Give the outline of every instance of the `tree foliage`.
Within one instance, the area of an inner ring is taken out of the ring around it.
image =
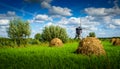
[[[95,32],[90,32],[89,35],[89,37],[95,37],[95,35],[96,37]]]
[[[68,40],[68,36],[67,33],[65,29],[59,26],[58,26],[50,25],[52,26],[47,26],[44,28],[41,36],[44,41],[49,41],[53,39],[54,38],[58,38],[62,40],[64,42],[66,42]]]
[[[13,19],[15,20],[11,20],[9,26],[7,33],[8,33],[8,37],[15,40],[18,46],[22,43],[20,42],[23,41],[22,44],[25,44],[24,41],[26,42],[26,40],[25,39],[30,36],[31,31],[30,28],[29,22],[20,20],[21,19]]]
[[[40,40],[41,39],[41,35],[42,34],[38,33],[36,35],[35,33],[34,39]]]

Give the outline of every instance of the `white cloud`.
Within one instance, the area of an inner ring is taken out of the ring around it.
[[[109,28],[115,29],[117,27],[115,25],[111,24],[110,23]]]
[[[120,9],[118,5],[118,0],[115,0],[114,3],[114,7],[112,8],[96,8],[92,7],[84,9],[84,11],[89,15],[87,16],[91,16],[95,18],[91,21],[99,22],[100,23],[99,27],[100,25],[100,28],[105,29],[109,29],[109,30],[113,29],[118,30],[116,29],[120,27],[120,19],[117,17],[120,16]]]
[[[120,19],[112,19],[112,20],[115,25],[119,25],[120,27]]]
[[[49,4],[53,1],[51,0],[24,0],[25,2],[30,3],[40,3],[43,8],[50,8],[51,6],[51,4]]]
[[[0,25],[4,25],[9,24],[9,20],[7,19],[0,19]]]
[[[104,22],[108,24],[112,22],[112,16],[104,16],[103,19]]]
[[[54,25],[54,23],[50,22],[49,22],[45,25],[44,24],[44,28],[46,26]]]
[[[35,16],[35,18],[34,16],[32,20],[27,20],[31,23],[44,23],[46,21],[52,21],[52,18],[45,14],[39,14]]]
[[[47,16],[49,15],[42,14],[44,15],[38,14],[39,15],[35,16],[35,19],[38,20],[43,21],[51,19]]]
[[[14,11],[9,11],[5,14],[0,14],[0,19],[9,19],[10,20],[14,18],[15,17],[19,17],[17,16],[16,15]]]
[[[87,17],[82,17],[78,18],[74,17],[66,18],[64,17],[60,19],[62,20],[58,21],[58,25],[63,26],[65,27],[63,28],[66,28],[68,33],[70,34],[68,35],[74,38],[75,36],[75,27],[76,29],[79,25],[80,27],[80,18],[81,20],[83,30],[82,37],[88,36],[86,35],[90,32],[87,31],[97,31],[98,30],[97,26],[99,25],[99,22],[93,21],[94,17],[90,16],[85,16]]]
[[[40,3],[43,8],[47,8],[50,14],[56,16],[56,15],[59,16],[57,15],[64,16],[71,16],[73,14],[71,12],[72,10],[66,7],[62,8],[64,7],[56,6],[52,6],[50,3],[53,1],[51,0],[24,0],[25,2],[34,3]]]
[[[6,31],[9,26],[9,21],[15,17],[17,17],[14,11],[8,11],[8,12],[4,14],[0,14],[0,36],[7,37],[7,32]]]
[[[114,0],[114,4],[115,6],[113,7],[118,8],[119,8],[118,2],[120,1],[118,0]]]
[[[102,16],[115,15],[120,15],[120,9],[118,8],[86,8],[85,11],[86,13],[92,16]]]
[[[7,14],[7,16],[16,16],[16,13],[12,11],[8,11]]]
[[[90,22],[96,22],[98,23],[93,24],[94,26],[89,29],[91,29],[95,31],[98,37],[107,37],[118,36],[120,33],[119,31],[118,33],[118,31],[120,27],[120,19],[118,18],[120,15],[120,11],[119,7],[115,8],[115,7],[111,8],[86,8],[85,11],[88,15],[88,16],[92,16],[93,18]],[[83,22],[87,21],[85,22],[89,23],[89,20],[90,19],[85,20],[85,18]],[[103,31],[98,30],[100,29]],[[97,25],[95,25],[95,24],[99,24]]]
[[[52,6],[47,2],[43,1],[41,4],[42,7],[45,8],[50,8]]]
[[[66,16],[71,16],[72,15],[71,10],[71,9],[65,7],[65,8],[53,6],[50,8],[49,9],[49,13],[53,15],[57,15]]]
[[[93,21],[94,18],[91,16],[87,16],[85,17],[78,18],[74,17],[71,17],[67,19],[68,18],[62,18],[61,21],[59,21],[60,24],[64,24],[73,25],[79,26],[81,22],[82,26],[88,26],[93,25],[91,26],[98,25],[99,25],[99,22]]]
[[[108,13],[105,12],[105,8],[86,8],[85,11],[87,14],[92,15],[98,15],[96,16],[102,15],[106,15]]]
[[[69,23],[78,24],[80,23],[80,18],[72,17],[71,17],[68,19]]]

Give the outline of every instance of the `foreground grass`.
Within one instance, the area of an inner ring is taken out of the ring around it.
[[[64,44],[64,46],[62,47],[50,47],[42,45],[37,45],[25,47],[17,48],[0,48],[0,69],[119,69],[120,67],[120,46],[116,47],[111,45],[108,41],[104,41],[102,42],[107,53],[107,55],[106,57],[100,56],[102,57],[97,57],[93,56],[89,57],[84,55],[74,53],[77,48],[78,44],[78,42],[68,43]]]

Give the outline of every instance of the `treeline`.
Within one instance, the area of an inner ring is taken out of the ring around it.
[[[111,40],[113,38],[120,38],[120,37],[97,37],[101,40]]]
[[[20,46],[25,46],[29,44],[40,44],[40,41],[39,41],[35,39],[30,38],[24,39],[17,39],[5,38],[1,37],[0,40],[0,46],[12,46],[10,47],[18,46],[18,42]]]
[[[68,38],[68,36],[66,31],[67,30],[59,26],[55,26],[53,25],[44,27],[44,28],[41,34],[39,33],[36,34],[33,40],[31,37],[30,39],[31,31],[29,23],[30,24],[28,21],[24,21],[20,19],[13,19],[15,20],[11,20],[9,26],[8,30],[7,28],[8,38],[2,38],[4,37],[0,38],[0,46],[22,46],[20,45],[26,46],[28,44],[40,44],[40,42],[49,42],[54,38],[60,38],[64,43],[67,42]]]
[[[11,45],[12,40],[8,38],[2,38],[1,36],[0,41],[0,46],[11,46],[12,44]]]

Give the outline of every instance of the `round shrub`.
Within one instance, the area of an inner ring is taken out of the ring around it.
[[[67,43],[68,37],[66,30],[66,29],[63,28],[59,26],[50,25],[52,26],[46,26],[43,30],[42,34],[41,35],[42,40],[45,41],[49,41],[49,42],[54,38],[58,38],[62,40],[64,44],[66,41]]]
[[[33,40],[29,43],[34,44],[40,44],[40,41],[36,39],[31,39]]]
[[[41,35],[42,34],[38,33],[36,35],[35,33],[34,39],[40,40],[41,39]]]

